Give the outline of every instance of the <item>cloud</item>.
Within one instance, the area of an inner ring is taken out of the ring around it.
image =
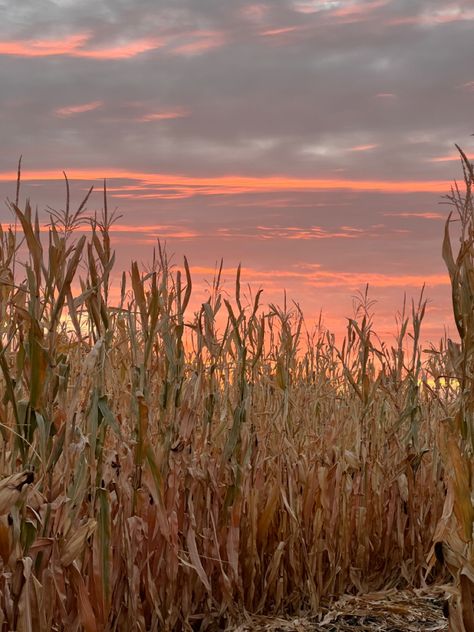
[[[369,1],[357,0],[349,0],[348,2],[340,3],[332,12],[332,16],[333,16],[340,20],[351,21],[358,21],[368,19],[379,9],[389,4],[390,0],[373,0]]]
[[[168,111],[150,112],[137,117],[136,121],[143,122],[148,122],[168,120],[172,120],[182,118],[189,116],[189,112],[183,109],[183,110]]]
[[[301,153],[311,156],[331,157],[341,157],[344,153],[351,152],[361,152],[370,151],[380,146],[376,143],[359,144],[352,146],[343,146],[340,142],[327,142],[314,145],[308,145],[301,148]]]
[[[61,55],[74,55],[88,41],[90,36],[86,33],[80,33],[67,36],[61,39],[40,39],[20,40],[0,41],[0,55],[5,55],[27,57],[41,57]]]
[[[354,151],[358,152],[361,151],[369,151],[374,149],[378,147],[378,145],[376,144],[367,144],[365,145],[359,145],[352,147],[349,148],[349,151]]]
[[[449,190],[450,182],[442,180],[411,181],[369,180],[356,180],[340,178],[324,179],[299,178],[282,175],[262,177],[237,175],[233,176],[196,176],[179,174],[135,172],[122,169],[112,169],[104,167],[100,169],[69,169],[67,173],[70,181],[79,180],[93,181],[99,179],[136,181],[149,188],[142,194],[139,188],[135,190],[124,189],[121,197],[163,197],[172,190],[185,196],[204,195],[233,195],[245,193],[253,193],[287,191],[326,191],[337,190],[364,191],[405,194],[419,192],[444,193]],[[51,181],[62,180],[62,174],[54,170],[24,170],[22,174],[22,181]],[[16,171],[0,172],[0,181],[16,181]],[[114,196],[119,197],[120,187],[116,186]],[[148,189],[154,187],[153,192]]]
[[[294,9],[300,13],[309,14],[324,12],[333,10],[339,8],[342,4],[341,0],[299,0],[294,3]]]
[[[437,156],[429,159],[430,162],[443,162],[460,161],[461,157],[459,153],[453,153],[447,155]],[[470,160],[474,160],[474,153],[468,153],[470,152],[466,153],[466,157]]]
[[[93,102],[62,107],[55,110],[55,115],[62,117],[68,117],[87,112],[92,111],[99,108],[103,105],[103,101],[98,100]]]
[[[177,42],[171,44],[168,48],[168,50],[171,54],[183,56],[191,56],[200,55],[208,51],[219,48],[225,44],[226,40],[224,33],[216,31],[203,31],[197,30],[197,31],[186,33],[184,38],[177,38]],[[185,39],[181,43],[180,39]]]
[[[291,26],[289,27],[283,27],[274,29],[270,29],[266,30],[260,32],[260,35],[264,37],[275,37],[283,35],[287,35],[288,33],[292,33],[303,30],[304,27]]]
[[[307,227],[297,226],[256,226],[256,237],[262,239],[279,239],[302,240],[337,239],[353,239],[365,232],[361,229],[357,229],[349,227],[341,227],[335,230],[331,230],[320,226],[311,226]]]
[[[163,46],[163,42],[157,39],[140,39],[121,43],[113,46],[94,48],[84,47],[91,41],[91,35],[87,33],[78,33],[59,39],[40,39],[0,41],[0,55],[23,57],[42,57],[61,56],[102,60],[118,60],[132,58],[145,52],[155,50]]]
[[[103,60],[118,60],[132,58],[147,52],[159,49],[165,44],[157,39],[142,39],[140,40],[132,41],[108,47],[76,51],[73,56],[84,58]]]
[[[446,220],[446,216],[440,213],[432,212],[385,212],[384,216],[392,217],[413,218],[418,218],[430,220]]]
[[[395,275],[369,272],[365,273],[337,272],[338,273],[321,271],[314,274],[307,282],[310,285],[316,287],[345,287],[355,289],[367,284],[371,287],[380,288],[420,288],[425,285],[429,287],[440,286],[450,286],[450,280],[448,274],[415,275],[411,274]]]
[[[422,27],[430,27],[448,24],[455,22],[471,21],[474,20],[474,9],[470,9],[462,6],[458,3],[447,3],[444,7],[437,9],[429,8],[420,12],[416,15],[409,15],[389,20],[388,24],[397,26],[400,25],[413,24]]]
[[[301,13],[310,14],[321,14],[335,21],[347,23],[360,21],[370,19],[377,10],[389,4],[390,0],[334,0],[330,1],[314,0],[304,0],[302,1],[297,1],[294,5],[295,10]]]
[[[127,243],[155,243],[158,237],[165,239],[187,239],[200,237],[201,233],[186,226],[182,226],[177,224],[159,224],[141,225],[131,224],[115,223],[110,226],[109,232],[113,237],[114,243],[119,243],[117,235],[127,235]],[[76,230],[77,233],[88,233],[92,232],[92,228],[89,222],[79,226]],[[50,228],[50,223],[41,223],[39,226],[40,232],[49,232]],[[5,222],[0,224],[1,229],[5,231],[12,225]],[[16,226],[16,232],[22,232],[21,226]],[[147,235],[148,239],[144,240],[140,235]]]

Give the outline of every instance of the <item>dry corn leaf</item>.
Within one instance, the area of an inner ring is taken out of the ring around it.
[[[0,480],[0,516],[10,512],[15,504],[18,502],[27,486],[33,482],[34,478],[33,472],[29,471],[24,471],[6,477]]]
[[[201,561],[198,551],[196,541],[196,537],[194,529],[190,525],[186,535],[186,540],[189,554],[192,566],[197,573],[201,581],[210,595],[212,592],[211,586],[209,580],[203,567]]]
[[[89,596],[89,592],[86,586],[83,578],[75,563],[70,564],[70,572],[71,580],[77,595],[77,605],[80,622],[86,632],[98,632],[98,628],[96,619]]]
[[[61,555],[60,559],[62,565],[66,567],[72,564],[84,551],[85,545],[87,540],[95,530],[98,522],[94,519],[90,519],[83,524],[76,528],[75,525],[72,525],[65,539],[60,544]]]

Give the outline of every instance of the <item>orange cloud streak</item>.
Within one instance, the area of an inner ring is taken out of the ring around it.
[[[447,155],[432,158],[428,161],[433,162],[441,162],[456,161],[461,160],[461,157],[459,153],[455,153]],[[474,153],[470,153],[472,154],[466,154],[467,158],[470,160],[474,160]]]
[[[395,213],[388,212],[383,214],[386,216],[394,217],[415,218],[419,218],[431,220],[444,220],[447,218],[440,213],[430,212],[401,212]]]
[[[40,39],[20,40],[0,41],[0,55],[27,57],[65,56],[107,60],[131,58],[148,51],[156,49],[164,45],[161,40],[153,39],[141,39],[106,48],[84,48],[85,44],[90,41],[90,33],[79,33],[59,39]]]
[[[186,176],[179,174],[138,172],[119,169],[96,168],[94,169],[69,169],[67,173],[69,180],[101,180],[105,177],[110,180],[128,180],[137,181],[144,185],[176,189],[178,193],[189,196],[198,195],[230,195],[242,193],[258,193],[262,192],[340,190],[382,192],[387,193],[410,193],[419,192],[444,193],[450,190],[451,180],[422,180],[406,181],[335,179],[309,179],[285,176],[247,176],[233,175],[209,177],[201,176]],[[56,170],[24,170],[22,174],[22,181],[56,181],[63,179],[62,173]],[[0,182],[15,182],[17,175],[15,171],[0,172]],[[155,194],[160,198],[161,190]],[[162,193],[169,196],[169,192]]]
[[[195,238],[201,236],[198,232],[181,226],[171,225],[135,225],[113,224],[110,229],[110,233],[141,234],[155,235],[155,239],[146,240],[147,242],[156,243],[156,235],[165,238]],[[136,243],[140,240],[134,239],[130,242]]]
[[[110,227],[109,232],[118,235],[126,234],[128,238],[114,237],[114,243],[141,244],[155,244],[158,237],[165,239],[184,239],[197,238],[203,235],[198,232],[179,225],[136,225],[114,224]],[[91,224],[87,223],[77,227],[76,232],[81,233],[88,233],[92,232]],[[38,226],[41,233],[48,233],[51,225],[48,223],[43,223]],[[4,223],[0,223],[0,228],[5,232],[12,228],[12,224]],[[144,234],[149,235],[147,239],[136,237],[129,237]],[[23,232],[21,227],[17,225],[16,232]]]

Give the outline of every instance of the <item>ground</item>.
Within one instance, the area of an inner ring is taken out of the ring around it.
[[[328,611],[319,617],[312,616],[289,619],[262,617],[255,618],[234,629],[235,632],[316,632],[320,630],[326,632],[435,632],[448,630],[448,623],[443,611],[445,600],[445,586],[426,589],[398,591],[394,589],[360,596],[347,595],[338,600]]]

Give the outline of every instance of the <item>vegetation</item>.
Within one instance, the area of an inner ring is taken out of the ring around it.
[[[141,270],[135,261],[122,277],[118,300],[112,301],[110,289],[114,259],[109,233],[115,217],[108,212],[104,185],[104,208],[100,216],[86,219],[86,199],[74,213],[68,200],[64,211],[52,211],[46,236],[28,202],[20,209],[19,190],[11,206],[17,224],[0,232],[0,364],[3,398],[0,403],[0,615],[3,630],[188,630],[223,629],[253,613],[293,613],[321,609],[342,593],[422,584],[455,577],[448,606],[453,630],[473,630],[474,553],[472,535],[473,518],[474,306],[472,167],[462,153],[466,191],[454,187],[450,197],[461,218],[460,254],[453,256],[447,222],[443,253],[453,285],[453,305],[461,343],[446,339],[423,354],[419,343],[425,300],[400,314],[395,345],[379,341],[372,328],[370,301],[362,294],[341,348],[320,328],[308,333],[299,306],[261,308],[261,292],[245,301],[238,269],[233,300],[224,295],[218,270],[208,299],[194,315],[188,310],[193,286],[188,263],[176,271],[160,248],[148,270]]]

